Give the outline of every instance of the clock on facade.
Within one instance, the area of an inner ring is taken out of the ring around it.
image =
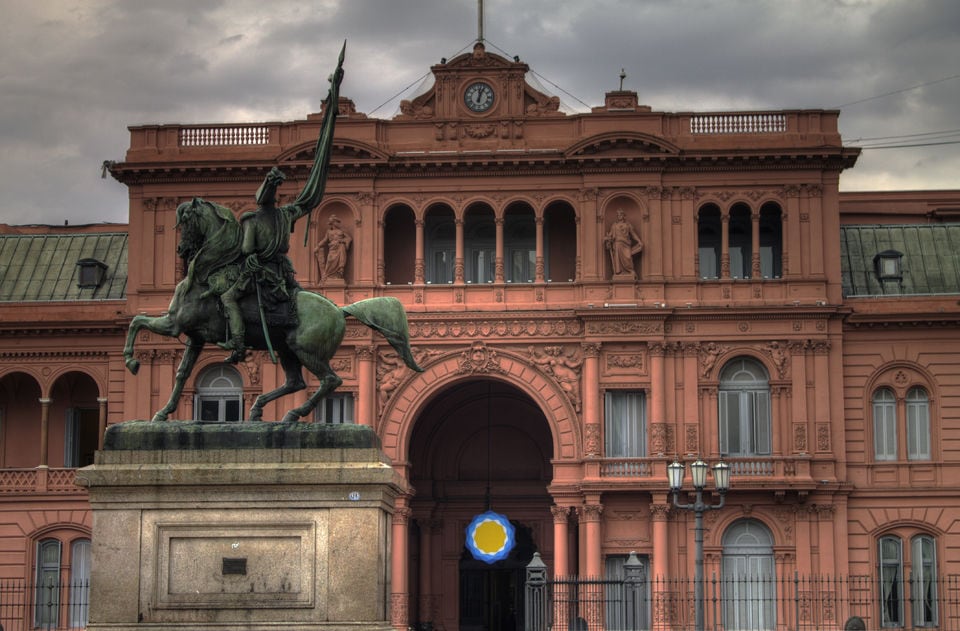
[[[483,112],[487,110],[492,106],[494,99],[494,93],[493,89],[489,84],[482,82],[477,82],[468,86],[464,94],[464,100],[466,105],[471,111],[478,112]]]

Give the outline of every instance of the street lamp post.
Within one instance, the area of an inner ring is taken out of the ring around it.
[[[693,511],[695,515],[695,625],[697,631],[705,630],[703,593],[704,589],[703,546],[703,515],[706,511],[720,509],[725,505],[726,493],[729,489],[730,471],[729,465],[721,460],[712,467],[715,486],[720,496],[719,503],[714,505],[705,504],[703,500],[703,492],[706,486],[707,470],[711,467],[698,457],[690,466],[693,486],[696,494],[694,503],[680,504],[678,497],[683,483],[685,468],[683,463],[675,461],[668,466],[668,478],[673,498],[673,504],[676,508]]]

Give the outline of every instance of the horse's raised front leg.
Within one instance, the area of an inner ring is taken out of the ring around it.
[[[317,366],[313,367],[318,369],[313,371],[320,379],[320,386],[317,391],[310,396],[305,404],[289,411],[282,419],[283,422],[296,422],[301,418],[307,416],[318,404],[323,398],[342,384],[342,379],[332,370],[327,362],[317,362]]]
[[[166,421],[169,414],[175,411],[184,387],[186,381],[189,377],[194,367],[204,345],[203,340],[188,339],[183,357],[177,370],[174,386],[170,397],[166,405],[154,415],[153,421]]]
[[[283,396],[305,389],[306,385],[302,376],[302,366],[297,360],[287,353],[280,353],[280,361],[286,376],[286,382],[275,390],[263,394],[257,397],[249,412],[248,420],[255,422],[262,421],[262,414],[263,408],[266,404]]]
[[[176,337],[180,333],[179,329],[174,323],[169,316],[153,317],[142,315],[137,315],[132,320],[129,326],[123,353],[126,368],[136,376],[140,366],[140,362],[134,358],[134,346],[136,338],[141,329],[145,328],[159,335],[169,337]]]

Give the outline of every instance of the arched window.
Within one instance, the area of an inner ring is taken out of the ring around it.
[[[882,627],[900,627],[904,625],[903,608],[903,571],[902,544],[899,537],[891,536],[880,537],[878,554],[881,621]]]
[[[931,460],[930,416],[929,411],[929,398],[925,389],[921,387],[913,387],[908,392],[906,398],[906,430],[908,451],[907,456],[909,460]]]
[[[533,210],[526,205],[516,204],[507,209],[504,220],[504,232],[505,280],[515,283],[534,282],[536,272],[536,222]]]
[[[779,204],[770,202],[762,206],[760,210],[759,227],[760,265],[761,277],[765,279],[779,279],[782,275],[782,213]]]
[[[757,362],[749,358],[737,358],[728,363],[721,372],[719,391],[720,451],[722,455],[739,456],[766,456],[771,454],[771,420],[769,383],[765,369]]]
[[[89,589],[91,554],[91,542],[87,539],[80,539],[73,542],[71,546],[69,614],[69,628],[86,628],[89,615]]]
[[[495,281],[496,229],[493,211],[485,206],[478,206],[469,210],[465,218],[464,229],[465,281],[472,283],[486,283]]]
[[[719,207],[711,203],[701,208],[698,215],[698,252],[699,274],[702,279],[714,279],[719,277],[720,269],[721,237],[721,215]]]
[[[750,278],[752,265],[752,229],[751,210],[746,204],[738,203],[731,207],[729,221],[729,242],[730,276],[734,278]]]
[[[219,365],[206,369],[197,379],[197,391],[195,399],[195,416],[197,420],[215,422],[236,422],[241,420],[242,396],[243,381],[240,375],[236,369],[231,366]]]
[[[45,539],[37,542],[37,549],[35,571],[35,582],[34,626],[44,628],[54,628],[58,625],[60,602],[60,578],[61,542],[56,539]]]
[[[874,444],[875,456],[876,460],[897,460],[896,398],[893,391],[888,388],[881,388],[874,392],[872,401]]]
[[[383,228],[384,241],[382,258],[383,268],[383,279],[386,284],[396,285],[411,284],[415,279],[416,245],[416,219],[413,211],[409,206],[401,204],[389,209],[385,216]]]
[[[722,571],[723,579],[723,612],[725,628],[729,630],[742,629],[773,630],[776,626],[776,580],[774,568],[773,545],[774,541],[769,529],[759,521],[744,518],[732,524],[723,535]]]
[[[933,627],[938,625],[938,602],[936,550],[936,541],[928,535],[917,535],[911,539],[911,602],[913,622],[914,626],[923,627]]]
[[[425,281],[434,284],[443,284],[452,283],[454,279],[455,263],[455,249],[456,229],[452,210],[436,208],[429,211],[424,224],[425,246]]]

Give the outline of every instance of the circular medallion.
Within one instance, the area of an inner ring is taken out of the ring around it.
[[[507,557],[515,544],[515,530],[506,517],[496,513],[489,511],[475,517],[466,530],[466,545],[475,559],[491,564]]]
[[[467,87],[464,93],[464,101],[466,106],[473,112],[483,112],[489,109],[492,105],[494,101],[494,93],[493,89],[489,84],[482,82],[475,82]]]

